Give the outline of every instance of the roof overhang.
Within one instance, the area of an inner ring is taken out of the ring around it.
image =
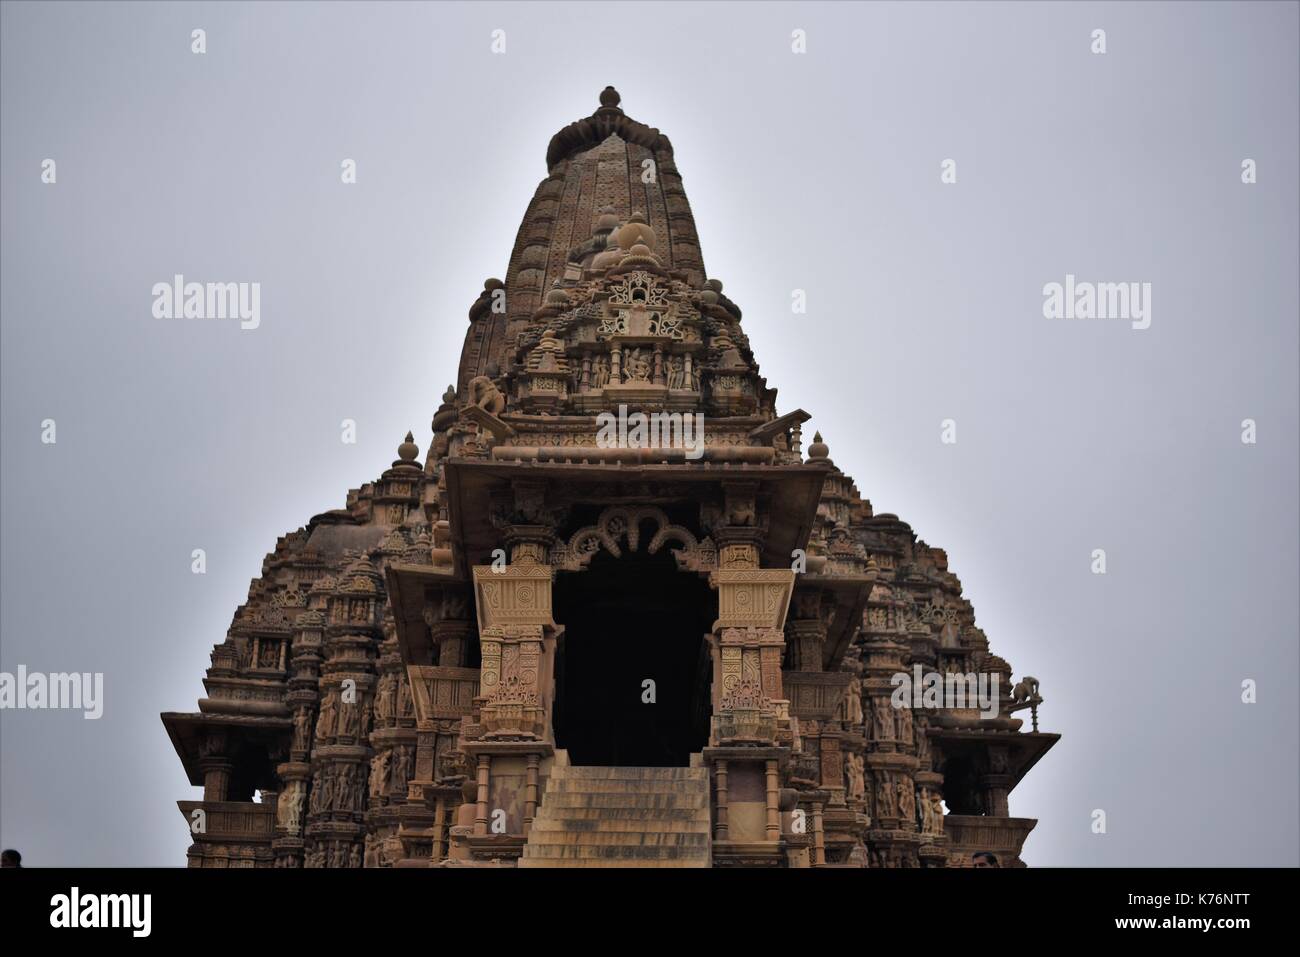
[[[704,462],[688,464],[598,465],[556,462],[508,461],[460,458],[448,460],[444,467],[455,574],[459,580],[469,580],[471,566],[489,563],[492,550],[501,546],[501,535],[490,520],[492,497],[520,480],[544,483],[554,490],[556,501],[598,503],[624,499],[610,494],[612,489],[650,485],[656,489],[655,502],[704,500],[727,483],[755,483],[757,495],[769,502],[769,522],[762,558],[764,567],[789,567],[794,549],[805,547],[812,530],[826,470],[802,465],[758,465]]]

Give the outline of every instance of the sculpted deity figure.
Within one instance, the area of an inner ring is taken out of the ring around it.
[[[386,673],[380,677],[375,694],[375,716],[378,722],[385,724],[392,718],[392,696],[394,679],[391,674]]]
[[[638,347],[633,349],[627,354],[625,364],[625,381],[632,382],[644,382],[649,380],[651,369],[650,362],[644,357],[642,349]]]
[[[361,845],[355,843],[351,845],[348,856],[348,866],[352,868],[360,868],[362,865],[362,852]]]
[[[342,736],[356,736],[359,724],[359,706],[357,702],[350,703],[344,702],[340,708],[340,712],[338,733]]]
[[[371,726],[373,715],[370,705],[371,703],[368,696],[363,696],[358,706],[358,723],[359,725],[357,733],[358,739],[364,739],[369,733]]]
[[[410,758],[409,747],[397,747],[394,751],[391,774],[391,783],[392,793],[399,793],[406,788],[410,773]]]
[[[592,382],[595,389],[601,389],[608,385],[610,370],[608,357],[603,355],[599,355],[595,357],[593,364]]]
[[[850,679],[846,694],[846,722],[851,726],[856,726],[863,723],[863,713],[861,701],[861,681],[855,676]]]
[[[316,731],[316,741],[325,741],[334,736],[337,714],[337,705],[332,691],[327,693],[322,705]]]
[[[292,749],[296,751],[307,751],[310,747],[310,714],[306,708],[295,711]]]
[[[389,771],[390,751],[384,750],[371,759],[370,766],[371,771],[370,778],[369,793],[371,797],[378,797],[383,794],[384,784]]]
[[[883,697],[874,697],[872,701],[874,739],[879,740],[892,740],[894,731],[894,719],[891,713],[892,708],[888,699]]]
[[[913,724],[910,707],[895,708],[895,735],[900,745],[910,745],[912,741],[912,728]]]
[[[318,791],[320,799],[318,810],[325,812],[332,810],[334,803],[334,784],[333,775],[328,772],[323,772],[320,777],[320,782]]]
[[[673,390],[681,390],[684,386],[685,373],[684,370],[684,361],[682,357],[674,355],[669,358],[667,380],[669,388]]]
[[[896,810],[895,793],[886,777],[882,775],[875,781],[875,811],[877,817],[890,817],[895,816]]]
[[[862,800],[864,796],[864,762],[861,756],[851,753],[847,757],[846,765],[847,787],[848,797],[852,800]]]
[[[900,778],[897,783],[897,792],[899,813],[904,821],[915,821],[915,798],[913,786],[906,778]]]
[[[348,811],[355,810],[357,801],[356,788],[356,769],[351,765],[347,765],[342,768],[337,786],[338,790],[337,802],[339,810]]]
[[[932,792],[929,797],[931,812],[932,833],[943,833],[943,825],[944,813],[942,803],[942,799],[938,793]]]
[[[294,781],[279,794],[277,802],[277,813],[278,823],[290,834],[297,834],[301,823],[301,814],[303,799],[303,787],[301,782]]]
[[[398,680],[397,697],[397,715],[402,718],[410,717],[413,713],[413,705],[409,685],[404,677],[399,676]]]

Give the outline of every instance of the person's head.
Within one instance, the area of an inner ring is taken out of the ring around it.
[[[996,856],[990,852],[985,851],[975,852],[972,858],[973,867],[980,868],[996,868],[999,866]]]
[[[0,868],[21,868],[21,854],[17,851],[13,849],[6,849],[0,852]]]

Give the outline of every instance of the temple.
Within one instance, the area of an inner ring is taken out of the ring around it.
[[[547,148],[547,173],[526,210],[503,281],[489,278],[472,306],[456,383],[441,397],[423,462],[409,433],[388,470],[277,543],[211,658],[197,712],[161,715],[199,800],[180,800],[192,867],[433,867],[484,866],[867,867],[1022,866],[1021,846],[1037,821],[1009,816],[1008,795],[1059,736],[1038,731],[1039,684],[992,653],[943,551],[925,544],[896,515],[875,513],[817,435],[804,449],[804,410],[781,413],[750,349],[738,309],[706,267],[669,138],[625,115],[617,91],[605,88],[595,113],[558,131]],[[892,697],[899,673],[997,677],[992,713],[977,706],[897,707]],[[638,429],[601,433],[600,419],[638,414],[664,424],[657,437]]]

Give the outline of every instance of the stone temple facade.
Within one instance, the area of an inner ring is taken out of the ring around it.
[[[1012,867],[1035,820],[1009,817],[1008,794],[1059,736],[1037,732],[1038,684],[992,654],[945,556],[892,514],[876,514],[817,435],[804,451],[803,410],[781,413],[750,349],[738,308],[708,274],[669,138],[628,117],[607,87],[594,114],[558,131],[547,149],[547,173],[523,217],[504,282],[490,278],[472,306],[457,379],[436,410],[424,463],[409,433],[388,470],[277,543],[212,657],[198,711],[161,716],[200,800],[181,800],[192,867],[665,866],[862,867],[971,866],[981,851]],[[895,707],[895,674],[996,675],[999,693],[992,710],[966,706]]]

